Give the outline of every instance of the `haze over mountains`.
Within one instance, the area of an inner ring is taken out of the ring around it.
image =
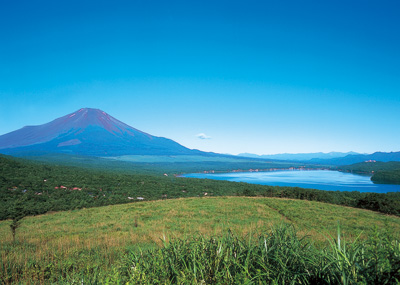
[[[204,153],[197,150],[192,150],[183,146],[172,140],[166,138],[153,136],[149,134],[136,129],[120,121],[100,110],[88,108],[84,108],[75,112],[59,118],[45,124],[36,126],[27,126],[4,135],[0,136],[0,153],[14,155],[22,155],[25,153],[37,152],[54,153],[63,153],[80,155],[99,156],[138,155],[178,155],[185,154],[196,155]]]

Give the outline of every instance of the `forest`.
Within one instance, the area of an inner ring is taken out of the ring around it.
[[[387,194],[332,191],[326,191],[293,187],[287,187],[269,186],[202,179],[181,178],[170,174],[156,172],[152,174],[143,174],[139,171],[133,174],[121,171],[91,169],[42,163],[5,156],[0,156],[0,220],[41,214],[52,211],[61,211],[143,201],[192,197],[221,196],[256,196],[288,198],[322,202],[372,210],[387,214],[400,215],[400,193],[395,192]]]
[[[345,166],[341,166],[339,169],[342,171],[346,171],[358,173],[373,173],[371,179],[374,183],[385,184],[400,184],[400,162],[396,161],[388,162],[373,161],[371,162],[366,162],[349,165]]]
[[[396,169],[398,170],[384,171],[377,171],[371,178],[371,179],[374,183],[389,184],[400,184],[400,169]]]
[[[372,161],[370,162],[365,162],[348,165],[342,166],[339,167],[339,170],[357,173],[373,173],[379,171],[385,171],[400,170],[400,162],[398,161],[385,162],[377,161]]]

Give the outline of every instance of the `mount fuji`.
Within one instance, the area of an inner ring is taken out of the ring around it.
[[[99,109],[84,108],[75,112],[59,118],[45,124],[36,126],[27,126],[15,131],[0,136],[0,153],[14,155],[21,155],[34,152],[55,153],[62,153],[78,155],[95,156],[146,155],[205,155],[209,153],[189,149],[170,139],[154,136],[136,129],[118,120]]]

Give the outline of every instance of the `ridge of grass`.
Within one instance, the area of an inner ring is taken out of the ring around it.
[[[0,269],[1,283],[36,283],[65,281],[71,283],[79,283],[83,275],[87,284],[98,282],[104,283],[108,278],[125,281],[134,280],[131,271],[133,256],[150,254],[165,247],[165,243],[174,242],[178,240],[190,242],[202,236],[206,240],[212,237],[225,239],[228,231],[242,241],[253,237],[256,241],[265,231],[290,220],[296,231],[297,238],[307,236],[320,251],[327,245],[327,237],[336,233],[338,221],[341,228],[341,236],[351,243],[356,240],[367,241],[377,233],[386,233],[397,238],[400,232],[400,218],[370,211],[316,202],[273,198],[239,197],[204,197],[170,200],[163,200],[101,207],[53,213],[24,218],[16,236],[17,243],[13,243],[8,221],[0,221],[1,254]]]

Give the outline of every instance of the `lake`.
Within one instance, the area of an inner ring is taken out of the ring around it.
[[[400,192],[400,185],[379,184],[375,184],[370,180],[370,176],[327,170],[278,170],[280,171],[256,172],[238,172],[213,174],[205,173],[194,173],[182,175],[182,177],[221,180],[240,182],[244,182],[256,184],[276,186],[284,186],[308,188],[321,190],[344,191],[375,192],[375,193]]]

